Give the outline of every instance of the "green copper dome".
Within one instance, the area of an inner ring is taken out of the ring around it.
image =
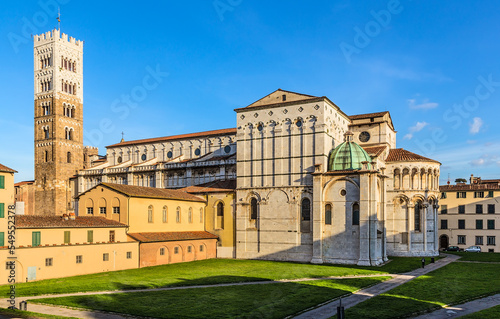
[[[330,153],[328,161],[328,171],[345,170],[356,170],[364,168],[362,162],[366,161],[369,163],[373,160],[371,158],[363,148],[356,143],[352,141],[353,133],[349,131],[345,133],[345,142],[339,145]],[[370,163],[367,166],[369,170],[371,168]]]

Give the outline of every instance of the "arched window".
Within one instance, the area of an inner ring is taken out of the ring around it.
[[[44,137],[45,139],[49,139],[50,138],[50,134],[49,129],[48,127],[44,127],[43,129],[44,133]]]
[[[193,222],[192,217],[192,208],[190,207],[188,211],[188,223],[192,223]]]
[[[326,204],[325,207],[325,224],[327,225],[331,225],[332,223],[332,205],[330,204]]]
[[[153,223],[153,207],[151,204],[148,208],[148,223]]]
[[[422,203],[419,201],[418,200],[415,204],[414,211],[414,229],[416,232],[420,232],[421,230],[421,217]]]
[[[67,152],[67,163],[71,163],[71,152]]]
[[[200,217],[199,215],[200,219],[200,223],[203,223],[203,214],[204,216],[203,212],[203,208],[200,208]]]
[[[257,200],[256,198],[252,198],[251,201],[251,206],[250,218],[251,220],[255,220],[257,219],[258,211]]]
[[[302,201],[301,208],[301,220],[306,221],[310,221],[310,201],[308,198],[304,198]]]
[[[310,199],[306,198],[304,198],[301,203],[301,210],[300,215],[301,213],[300,220],[301,220],[300,225],[300,231],[303,233],[307,233],[311,231],[311,224],[310,220],[311,218],[311,210]]]
[[[358,203],[354,203],[352,207],[352,225],[360,225],[360,216],[359,205]]]
[[[168,206],[163,206],[162,213],[162,219],[163,223],[167,223],[168,222],[167,207]]]
[[[217,205],[216,224],[216,228],[220,229],[224,229],[224,206],[223,202],[219,202]]]
[[[181,208],[179,207],[177,207],[176,212],[176,223],[180,223],[181,221]]]
[[[48,162],[48,151],[45,151],[45,155],[44,153],[45,157],[45,162]]]

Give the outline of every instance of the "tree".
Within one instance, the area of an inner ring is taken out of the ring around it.
[[[462,178],[457,178],[455,181],[455,183],[465,183],[468,181],[466,179]]]

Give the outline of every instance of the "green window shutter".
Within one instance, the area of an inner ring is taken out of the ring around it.
[[[5,205],[4,203],[0,203],[0,218],[4,218],[5,216]]]
[[[65,245],[66,243],[70,243],[70,231],[64,231],[64,241]]]
[[[4,246],[4,232],[0,232],[0,247],[3,246]]]
[[[5,178],[4,176],[0,176],[0,189],[4,189],[5,187]]]
[[[32,246],[35,247],[39,246],[41,242],[41,234],[38,230],[38,232],[32,232]]]
[[[93,241],[93,230],[88,230],[87,237],[87,242],[92,243]]]

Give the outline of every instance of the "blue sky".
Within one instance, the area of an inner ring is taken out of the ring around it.
[[[498,111],[500,103],[500,2],[441,1],[423,3],[415,1],[311,1],[307,4],[297,1],[258,1],[236,0],[196,1],[101,1],[43,0],[39,1],[2,1],[0,13],[1,106],[0,127],[0,163],[18,170],[16,181],[33,179],[33,52],[30,34],[39,34],[57,27],[54,3],[59,3],[62,16],[61,31],[84,41],[84,126],[87,144],[99,147],[101,154],[105,154],[105,146],[118,142],[123,130],[128,140],[232,127],[237,124],[233,108],[243,107],[279,88],[314,95],[327,96],[349,115],[389,110],[398,133],[398,146],[442,162],[441,181],[474,175],[486,178],[500,178],[500,116]],[[157,82],[146,91],[142,81],[150,73],[157,73]],[[134,107],[123,107],[122,97],[135,95]]]

